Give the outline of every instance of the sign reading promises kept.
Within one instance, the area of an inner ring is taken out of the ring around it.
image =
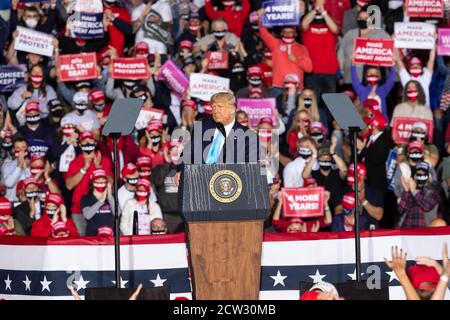
[[[324,216],[324,187],[316,187],[314,188],[282,188],[282,195],[283,213],[284,217],[289,218],[306,218]]]
[[[300,15],[299,2],[295,0],[275,0],[273,1],[267,1],[263,3],[263,8],[265,9],[265,13],[262,18],[262,25],[266,27],[278,26],[295,25],[299,25]]]
[[[134,80],[149,79],[150,75],[148,68],[148,63],[147,59],[143,57],[137,58],[117,58],[112,60],[112,67],[111,78],[116,79],[130,80]]]
[[[25,82],[24,77],[25,79],[26,65],[0,65],[0,92],[11,92],[15,90],[19,86]]]

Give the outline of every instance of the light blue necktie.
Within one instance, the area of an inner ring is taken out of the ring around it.
[[[223,136],[221,132],[219,131],[213,140],[211,147],[210,147],[206,161],[205,161],[207,164],[216,163],[220,152],[221,145],[223,138]]]

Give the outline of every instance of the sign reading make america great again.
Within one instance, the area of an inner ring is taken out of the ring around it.
[[[355,50],[354,60],[353,63],[358,64],[362,64],[378,66],[387,66],[389,67],[393,65],[393,61],[394,41],[391,39],[377,39],[355,38],[355,42],[354,46]]]
[[[406,13],[410,17],[434,18],[442,18],[444,15],[444,5],[443,0],[405,0]]]

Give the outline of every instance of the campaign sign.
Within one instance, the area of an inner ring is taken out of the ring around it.
[[[103,12],[99,13],[76,12],[73,16],[71,31],[72,37],[80,39],[91,39],[102,38],[104,37],[103,18]]]
[[[42,55],[49,56],[49,57],[53,55],[54,48],[52,42],[54,38],[48,34],[23,27],[17,25],[18,34],[15,41],[14,49],[18,51],[23,51],[37,54]]]
[[[434,126],[433,121],[422,119],[407,117],[396,117],[393,119],[392,132],[392,138],[396,144],[404,144],[409,142],[411,134],[413,124],[417,122],[422,122],[426,125],[427,129],[428,142],[431,143],[433,142],[433,132]]]
[[[208,61],[208,69],[211,70],[219,70],[228,69],[229,65],[228,60],[228,52],[224,50],[219,50],[221,51],[208,51],[206,54],[206,58]]]
[[[315,187],[313,188],[282,188],[282,193],[283,215],[286,218],[307,218],[323,216],[324,214],[324,187]]]
[[[269,1],[263,2],[263,8],[265,9],[265,13],[262,17],[262,24],[264,27],[283,26],[293,26],[299,25],[300,15],[299,2],[295,0],[275,0],[273,1]]]
[[[388,39],[377,39],[355,38],[354,46],[355,50],[354,60],[353,63],[358,64],[362,64],[378,66],[384,66],[389,67],[393,65],[394,40]]]
[[[394,178],[397,167],[397,152],[395,148],[391,149],[388,155],[386,163],[386,169],[387,187],[390,191],[394,191]]]
[[[25,79],[26,65],[0,65],[0,92],[11,92],[15,90],[19,86],[25,83],[24,77]]]
[[[438,55],[445,56],[449,56],[450,54],[450,29],[443,28],[439,28],[438,31]]]
[[[164,111],[159,109],[147,107],[142,107],[139,114],[138,118],[135,124],[135,129],[140,130],[146,128],[150,120],[155,119],[155,120],[159,120],[163,122],[164,112]]]
[[[442,18],[444,15],[444,5],[443,0],[405,0],[406,13],[410,17],[433,18]]]
[[[72,54],[64,55],[60,55],[57,63],[59,71],[58,76],[58,80],[62,82],[71,81],[79,81],[83,80],[94,79],[98,77],[96,54],[94,51],[90,53]]]
[[[168,60],[160,67],[158,75],[157,80],[161,80],[165,81],[171,92],[172,92],[176,95],[181,98],[189,87],[189,80],[182,70],[177,67],[171,60]]]
[[[112,60],[112,71],[110,75],[112,79],[133,80],[149,79],[150,75],[148,67],[148,60],[142,56],[137,58],[116,58]]]
[[[275,105],[276,103],[275,98],[253,99],[245,99],[241,98],[237,100],[237,109],[245,112],[248,116],[251,126],[256,128],[261,118],[267,117],[272,119],[273,123],[276,124],[277,122],[275,111]]]
[[[209,101],[212,95],[219,92],[228,91],[229,87],[230,80],[229,79],[211,75],[198,73],[194,73],[190,75],[190,95],[191,97],[200,99],[204,101]]]
[[[418,22],[413,22],[403,23],[397,22],[394,24],[395,44],[395,48],[422,49],[432,49],[435,45],[435,34],[436,30],[434,25],[428,23]]]

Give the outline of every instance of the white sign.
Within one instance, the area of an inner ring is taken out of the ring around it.
[[[15,44],[14,49],[18,51],[22,51],[48,56],[53,56],[54,48],[52,43],[53,39],[51,35],[26,28],[17,25],[18,34],[15,40]]]
[[[219,92],[228,91],[229,87],[230,80],[229,79],[211,75],[198,73],[194,73],[190,75],[190,96],[196,98],[200,99],[204,101],[209,101],[212,95]]]
[[[75,0],[75,11],[78,12],[96,13],[100,13],[103,12],[103,4],[101,0]]]
[[[395,42],[395,48],[422,49],[432,49],[435,45],[435,34],[436,30],[434,25],[428,23],[418,22],[412,22],[404,23],[396,22],[394,26]]]
[[[150,120],[154,119],[157,120],[164,122],[164,112],[165,111],[154,108],[146,107],[142,107],[137,120],[136,119],[135,127],[138,131],[139,130],[146,128]]]

